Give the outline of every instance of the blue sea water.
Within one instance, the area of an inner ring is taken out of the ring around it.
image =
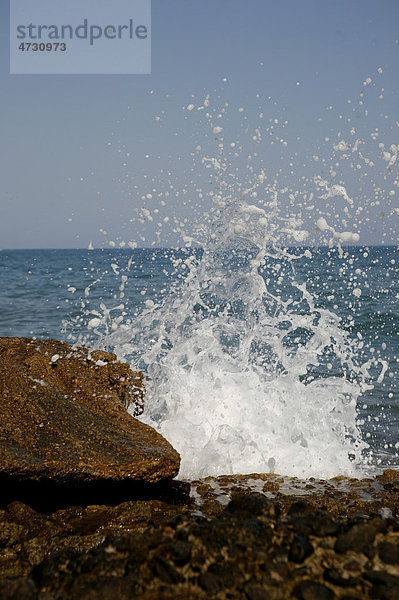
[[[171,289],[178,285],[183,273],[176,269],[176,263],[187,257],[187,251],[158,249],[106,250],[5,250],[0,252],[0,335],[58,339],[95,346],[100,342],[96,328],[89,322],[105,309],[109,312],[109,332],[125,322],[125,330],[150,306],[163,300],[173,303],[173,294],[168,298]],[[364,362],[372,358],[379,358],[369,368],[372,387],[364,392],[356,402],[362,436],[373,449],[374,463],[383,466],[398,465],[396,444],[399,439],[399,282],[398,273],[399,249],[395,247],[344,247],[344,257],[338,251],[324,248],[312,248],[312,256],[295,261],[296,281],[306,283],[306,289],[312,296],[316,308],[327,309],[341,317],[340,327],[361,342],[355,361]],[[282,299],[292,294],[292,288],[282,270],[278,278],[267,278],[270,293]],[[309,379],[326,376],[326,366],[322,364],[306,373]],[[201,250],[191,251],[198,260],[201,256]]]

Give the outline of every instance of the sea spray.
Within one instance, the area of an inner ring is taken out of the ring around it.
[[[143,290],[142,308],[131,310],[124,288],[134,254],[127,265],[112,269],[121,280],[119,296],[111,309],[102,302],[99,309],[86,308],[88,327],[97,337],[96,344],[113,350],[147,374],[147,398],[142,419],[160,431],[182,453],[181,477],[192,478],[209,475],[273,471],[288,475],[329,477],[341,474],[357,474],[372,457],[365,442],[358,402],[389,369],[375,349],[365,344],[359,331],[355,336],[355,312],[361,305],[362,286],[367,289],[366,268],[352,270],[355,261],[342,244],[359,242],[359,230],[369,224],[368,209],[380,202],[385,182],[395,178],[385,171],[388,155],[384,149],[384,171],[371,179],[374,199],[368,198],[363,186],[375,164],[377,132],[372,133],[371,140],[359,139],[349,117],[333,139],[325,138],[330,157],[318,149],[309,162],[309,152],[303,154],[303,164],[298,164],[299,146],[292,142],[291,154],[286,154],[288,143],[283,135],[289,122],[271,116],[263,126],[264,110],[259,113],[259,123],[252,128],[244,115],[240,137],[229,120],[227,103],[211,108],[208,94],[202,105],[189,104],[186,108],[190,116],[201,110],[198,128],[204,137],[194,142],[192,180],[179,187],[172,183],[172,171],[166,173],[167,190],[162,190],[162,176],[150,179],[153,187],[141,196],[142,205],[135,208],[140,229],[138,239],[145,243],[151,228],[161,246],[162,232],[171,228],[185,249],[160,251],[152,258],[169,264],[168,290]],[[309,274],[320,243],[331,247],[331,261],[336,245],[341,262],[340,275],[346,283],[322,301]],[[267,136],[285,165],[273,173],[267,163]],[[180,209],[167,215],[170,193],[180,202]],[[189,206],[196,217],[194,224],[180,213]],[[345,305],[346,321],[337,312],[342,301]],[[389,153],[389,165],[397,147],[392,145]],[[361,92],[358,111],[363,110],[364,96]],[[385,145],[379,142],[378,154]]]
[[[297,281],[296,264],[308,261],[309,250],[292,251],[275,244],[276,223],[269,219],[266,201],[263,208],[248,203],[243,199],[217,200],[216,204],[197,229],[209,238],[201,253],[188,252],[185,260],[179,259],[188,273],[179,286],[158,305],[144,310],[128,332],[117,331],[110,340],[120,355],[130,356],[148,375],[146,407],[143,420],[153,426],[173,444],[182,456],[181,477],[194,478],[209,475],[274,471],[289,475],[330,477],[342,473],[355,473],[364,447],[356,422],[356,400],[366,384],[353,362],[354,346],[347,333],[340,328],[339,319],[333,312],[316,307],[304,281]],[[276,217],[272,200],[272,219]]]
[[[218,199],[215,206],[197,229],[208,240],[201,255],[188,253],[186,260],[176,259],[182,272],[186,268],[188,275],[160,305],[147,308],[127,332],[115,332],[109,340],[120,355],[129,356],[148,373],[145,420],[157,428],[182,454],[181,476],[190,478],[212,474],[274,471],[291,474],[330,476],[344,472],[352,472],[361,460],[362,443],[356,424],[356,400],[364,384],[360,381],[353,362],[353,343],[339,326],[339,320],[333,312],[316,308],[304,282],[298,283],[295,273],[295,263],[309,259],[309,250],[294,253],[275,244],[276,222],[269,221],[266,209],[241,201]],[[271,203],[272,218],[276,219],[275,200]]]

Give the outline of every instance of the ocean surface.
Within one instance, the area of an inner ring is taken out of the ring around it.
[[[399,249],[395,247],[345,247],[341,256],[337,248],[289,249],[293,258],[288,261],[270,257],[250,276],[245,261],[251,248],[217,257],[219,269],[208,268],[205,276],[203,250],[128,249],[84,250],[0,250],[0,335],[55,339],[116,351],[120,357],[147,372],[151,399],[147,420],[168,437],[186,457],[186,476],[243,471],[283,471],[287,474],[328,476],[348,471],[348,465],[367,455],[366,471],[398,465],[399,419],[399,282],[398,273]],[[262,279],[263,315],[259,307],[248,312],[248,289],[259,275]],[[344,336],[338,345],[345,348],[345,359],[339,357],[333,343],[313,340],[325,333],[327,327],[334,327],[338,334],[328,333],[330,339]],[[338,437],[337,445],[322,431],[319,437],[313,435],[321,421]],[[348,414],[330,402],[336,396],[352,407]],[[208,292],[193,292],[192,279]],[[359,454],[355,460],[351,452],[354,437]],[[230,461],[220,460],[215,473],[214,465],[225,451]],[[277,397],[264,392],[262,386],[269,390],[278,388]],[[203,414],[197,405],[210,399]],[[340,426],[330,418],[340,412]],[[337,455],[337,463],[332,472],[328,467]],[[314,397],[305,393],[317,384]],[[209,283],[212,279],[220,282],[218,290]],[[196,436],[206,419],[208,428]],[[230,273],[240,273],[228,284]],[[269,445],[262,445],[263,431]],[[296,456],[303,450],[302,463]],[[292,302],[299,289],[301,297]],[[208,374],[213,386],[207,388]],[[192,463],[202,463],[198,471]],[[262,426],[263,413],[268,417]],[[161,407],[157,395],[164,399]],[[206,396],[200,396],[205,386]]]

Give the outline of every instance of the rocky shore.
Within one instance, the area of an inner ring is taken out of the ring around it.
[[[129,403],[137,414],[142,410],[144,395],[143,378],[110,354],[77,349],[59,342],[0,337],[0,599],[47,600],[203,599],[207,598],[257,600],[295,598],[304,600],[399,599],[399,472],[390,470],[372,479],[301,480],[266,474],[228,476],[187,483],[174,480],[179,468],[179,456],[161,436],[129,415],[125,408]]]

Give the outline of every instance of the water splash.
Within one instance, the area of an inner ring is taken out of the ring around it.
[[[190,478],[231,473],[276,472],[292,475],[329,477],[342,473],[354,473],[362,460],[361,454],[365,447],[356,423],[356,400],[366,385],[360,369],[353,364],[354,344],[340,327],[339,318],[331,311],[316,307],[304,281],[298,281],[295,264],[306,263],[310,255],[309,250],[289,250],[281,244],[275,196],[271,191],[272,199],[256,206],[240,199],[218,197],[213,208],[196,229],[196,241],[207,240],[202,252],[186,252],[185,258],[176,258],[177,268],[188,273],[162,303],[144,310],[128,332],[117,331],[109,340],[120,355],[128,356],[148,374],[146,409],[143,420],[153,426],[172,443],[182,456],[181,477]]]
[[[313,155],[314,174],[303,177],[293,168],[296,153],[287,158],[287,167],[271,176],[261,158],[262,131],[286,148],[288,143],[277,130],[278,119],[269,119],[272,125],[244,129],[249,141],[226,141],[229,125],[226,108],[211,110],[208,95],[203,105],[206,132],[211,132],[216,153],[211,153],[208,134],[193,154],[192,195],[184,185],[182,195],[199,198],[195,212],[203,213],[201,202],[210,207],[191,228],[181,216],[158,216],[167,202],[163,199],[157,208],[152,207],[154,191],[160,199],[168,197],[157,189],[141,196],[147,206],[137,207],[138,221],[143,230],[159,218],[156,234],[159,243],[162,227],[171,224],[187,249],[166,253],[164,259],[173,263],[175,271],[168,294],[146,300],[142,310],[131,318],[124,302],[110,310],[102,303],[100,312],[90,311],[89,325],[106,345],[147,374],[147,400],[143,419],[165,436],[182,455],[181,477],[190,478],[233,473],[274,472],[301,477],[330,477],[341,474],[356,475],[366,462],[367,448],[359,428],[357,401],[372,386],[370,372],[380,359],[363,360],[361,337],[350,335],[333,309],[324,308],[310,289],[306,274],[312,246],[321,241],[337,248],[344,259],[343,242],[359,242],[358,226],[368,221],[363,179],[369,175],[359,165],[362,160],[366,170],[375,167],[360,139],[347,143],[339,130],[336,143],[326,138],[334,151],[330,161]],[[360,173],[358,198],[342,184],[346,171]],[[348,305],[351,310],[362,294],[355,275],[348,283]],[[211,189],[200,188],[196,178],[201,168],[212,183]],[[377,176],[373,185],[376,204],[383,191]],[[348,118],[348,137],[357,134]],[[121,279],[120,300],[124,297],[125,281]],[[186,109],[192,114],[195,106],[191,103]],[[121,310],[121,314],[112,318],[112,311]],[[295,176],[302,182],[295,189]],[[395,156],[396,145],[388,157]]]

